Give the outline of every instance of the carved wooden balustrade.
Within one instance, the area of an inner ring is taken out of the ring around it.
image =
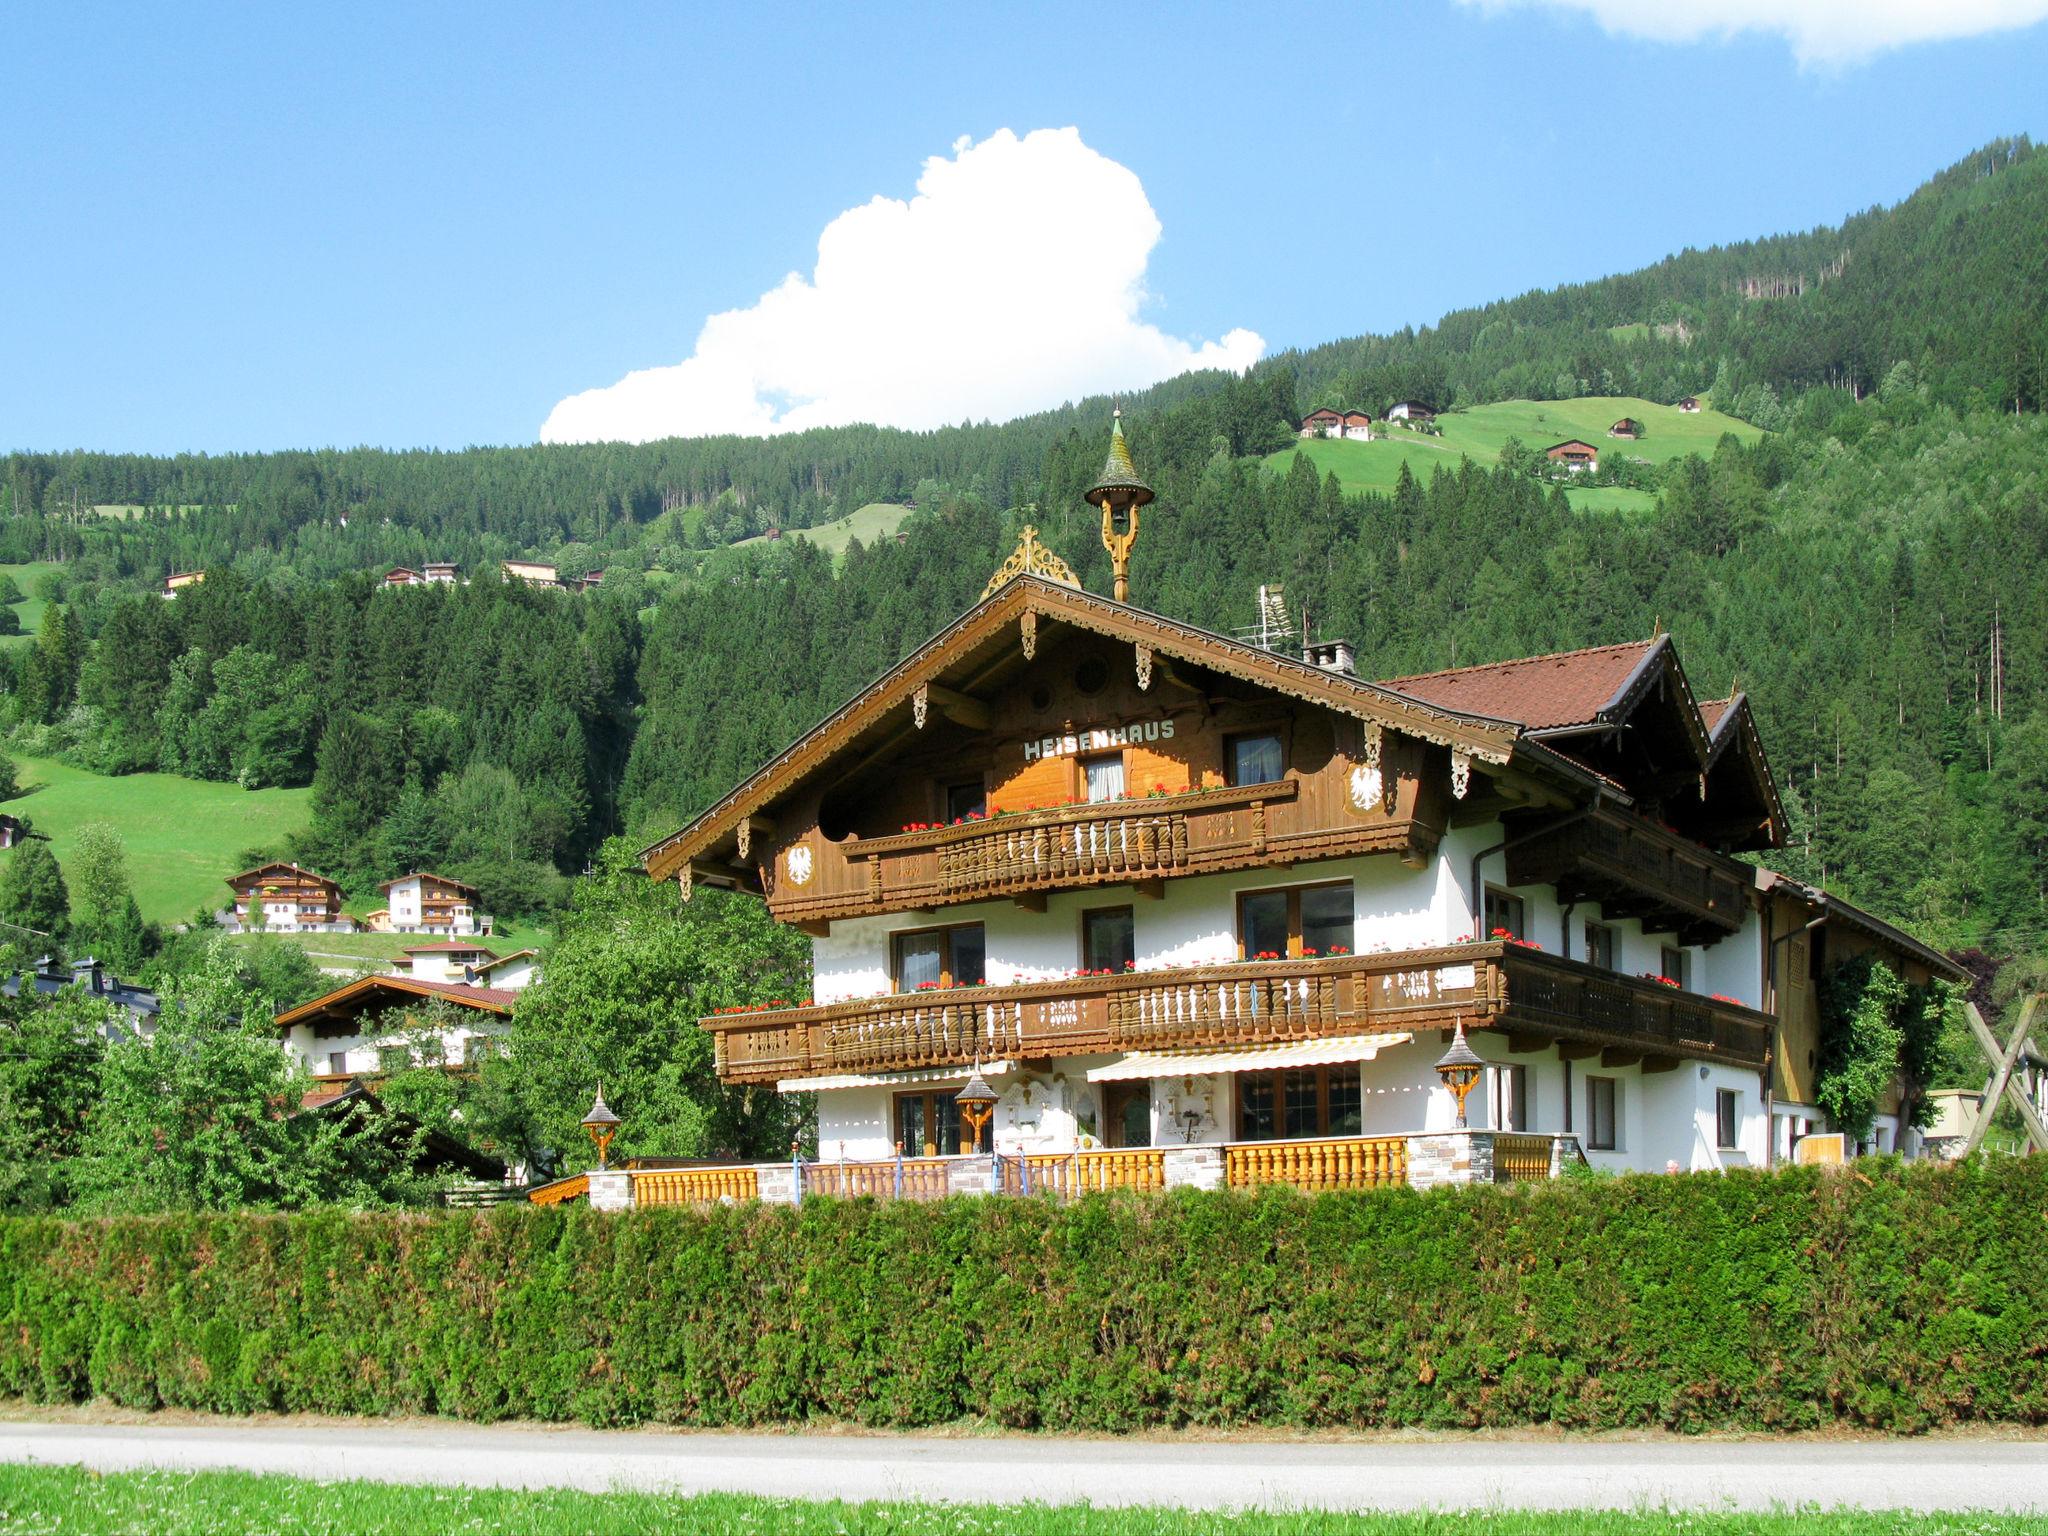
[[[1386,1030],[1417,1030],[1463,1022],[1469,1031],[1497,1027],[1542,1041],[1565,1038],[1660,1057],[1697,1056],[1761,1067],[1774,1021],[1756,1010],[1514,945],[1487,943],[1380,954],[1252,962],[886,996],[811,1007],[716,1016],[699,1021],[717,1037],[717,1070],[726,1081],[766,1083],[813,1076],[901,1071],[998,1060],[1100,1054],[1137,1049],[1244,1046]]]
[[[1084,1151],[1067,1154],[1028,1154],[1003,1158],[1001,1166],[1001,1191],[1013,1194],[1042,1193],[1069,1196],[1115,1189],[1155,1192],[1166,1188],[1165,1153],[1163,1148],[1127,1148]]]
[[[1497,1014],[1505,997],[1499,945],[1466,945],[1396,953],[1254,962],[905,994],[802,1008],[716,1016],[699,1021],[717,1037],[717,1069],[727,1082],[766,1082],[811,1076],[895,1071],[1021,1058],[1097,1054],[1140,1048],[1253,1045],[1387,1028],[1480,1027]]]
[[[692,1168],[631,1170],[633,1203],[638,1206],[718,1203],[724,1201],[743,1201],[757,1198],[759,1193],[757,1169],[751,1165],[719,1165]]]
[[[1414,825],[1406,819],[1356,817],[1330,802],[1329,787],[1284,780],[1264,784],[1014,812],[954,825],[824,843],[801,883],[778,877],[767,897],[778,921],[807,922],[917,910],[1107,884],[1126,884],[1302,860],[1407,849]]]
[[[1404,1135],[1239,1143],[1225,1147],[1225,1179],[1230,1187],[1241,1188],[1285,1182],[1307,1191],[1364,1188],[1405,1183],[1407,1178],[1407,1139]]]
[[[1555,1137],[1543,1134],[1499,1132],[1491,1138],[1495,1182],[1517,1182],[1546,1180],[1550,1177]]]
[[[1510,883],[1556,885],[1561,899],[1599,899],[1608,916],[1641,915],[1652,925],[1679,931],[1689,942],[1709,942],[1740,930],[1746,919],[1753,876],[1749,868],[1642,817],[1620,810],[1602,809],[1547,832],[1540,832],[1507,852]]]

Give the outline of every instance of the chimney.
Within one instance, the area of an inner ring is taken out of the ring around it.
[[[92,992],[96,994],[105,991],[103,973],[100,963],[94,957],[88,956],[71,963],[74,983],[87,987]]]
[[[1347,675],[1354,674],[1354,651],[1350,641],[1339,639],[1312,642],[1305,646],[1302,655],[1303,660],[1319,668]]]

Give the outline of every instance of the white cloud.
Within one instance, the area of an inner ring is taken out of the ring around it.
[[[909,201],[882,197],[838,215],[823,229],[811,278],[792,273],[750,307],[712,315],[704,324],[691,357],[559,401],[540,430],[543,441],[648,440],[670,436],[735,433],[758,435],[859,421],[922,429],[970,418],[1003,419],[1090,393],[1144,386],[1192,368],[1245,369],[1264,352],[1264,340],[1243,328],[1197,346],[1140,320],[1148,260],[1162,229],[1135,173],[1086,146],[1075,128],[957,140],[950,155],[929,158]]]
[[[1824,67],[1856,64],[1884,51],[1918,43],[1969,37],[2028,26],[2048,17],[2048,0],[1648,0],[1460,0],[1493,13],[1538,5],[1587,13],[1607,32],[1661,42],[1695,42],[1707,37],[1725,38],[1749,31],[1784,35],[1802,67]]]

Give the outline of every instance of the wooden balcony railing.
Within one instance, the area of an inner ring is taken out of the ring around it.
[[[1413,823],[1395,818],[1364,819],[1331,809],[1291,779],[1271,783],[1011,813],[958,825],[847,840],[826,846],[805,883],[780,880],[769,893],[770,910],[783,922],[805,922],[916,910],[1097,885],[1140,882],[1301,860],[1407,848]]]
[[[1708,942],[1740,930],[1746,920],[1753,877],[1749,868],[1642,817],[1615,809],[1602,809],[1510,848],[1507,857],[1509,883],[1555,885],[1562,900],[1599,899],[1607,916],[1642,916],[1650,926],[1675,930],[1687,943]]]
[[[1285,1182],[1307,1191],[1366,1188],[1407,1182],[1407,1138],[1403,1135],[1233,1144],[1225,1148],[1225,1180],[1232,1189]]]
[[[1518,1182],[1547,1180],[1550,1176],[1555,1137],[1549,1135],[1502,1132],[1492,1136],[1494,1178],[1496,1182]]]
[[[1236,963],[1007,986],[963,988],[701,1019],[717,1040],[717,1070],[727,1082],[765,1083],[815,1076],[876,1073],[1144,1049],[1246,1046],[1360,1033],[1464,1026],[1581,1041],[1647,1055],[1712,1057],[1759,1068],[1769,1047],[1773,1020],[1754,1010],[1518,946],[1486,943],[1379,954]]]
[[[948,1195],[948,1159],[940,1157],[921,1157],[868,1162],[821,1162],[804,1165],[801,1184],[805,1195],[868,1196],[885,1199],[938,1200]]]
[[[757,1170],[753,1165],[723,1165],[678,1169],[632,1170],[633,1201],[638,1206],[657,1205],[708,1204],[730,1200],[736,1202],[757,1198],[759,1193]]]
[[[1640,978],[1626,977],[1583,963],[1510,947],[1507,956],[1510,1029],[1529,1026],[1564,1038],[1601,1045],[1619,1052],[1666,1057],[1710,1057],[1761,1070],[1769,1052],[1775,1022],[1770,1014]]]
[[[532,1204],[546,1205],[584,1198],[588,1193],[588,1177],[584,1174],[576,1174],[532,1189],[528,1197]]]
[[[1002,1187],[1005,1194],[1042,1193],[1069,1196],[1115,1189],[1151,1192],[1165,1189],[1164,1149],[1158,1148],[1099,1149],[1069,1154],[1030,1154],[1002,1159]]]
[[[1504,995],[1498,945],[1471,945],[1387,954],[1239,963],[996,987],[961,988],[710,1018],[699,1021],[717,1037],[717,1071],[729,1082],[766,1082],[817,1075],[884,1072],[1022,1058],[1101,1053],[1143,1048],[1252,1045],[1313,1038],[1380,1027],[1480,1026],[1498,1010]]]

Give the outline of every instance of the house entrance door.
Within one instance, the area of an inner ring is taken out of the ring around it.
[[[1115,1083],[1106,1085],[1105,1143],[1112,1147],[1148,1147],[1152,1144],[1151,1129],[1151,1095],[1149,1081]]]

